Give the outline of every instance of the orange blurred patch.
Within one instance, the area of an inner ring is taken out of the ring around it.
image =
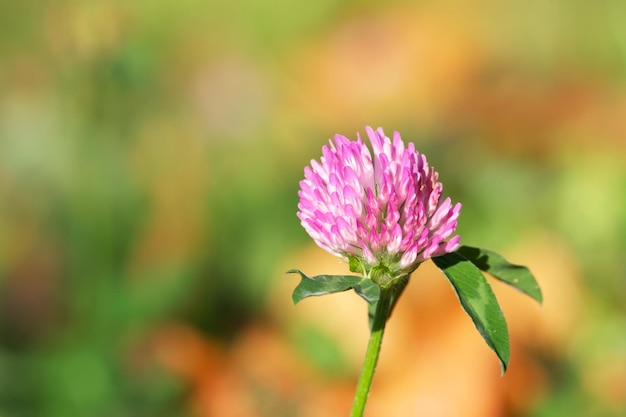
[[[521,151],[541,155],[557,151],[566,146],[574,146],[573,141],[586,146],[597,146],[599,141],[609,145],[623,147],[624,143],[622,139],[626,134],[626,122],[616,114],[623,114],[626,104],[624,99],[610,91],[600,82],[593,82],[583,74],[569,74],[565,68],[557,79],[542,79],[536,75],[494,63],[484,62],[484,74],[472,80],[457,101],[449,110],[449,118],[457,126],[471,130],[483,137],[495,148],[505,152]]]
[[[193,329],[180,324],[175,324],[158,330],[152,339],[152,358],[191,386],[189,405],[192,415],[200,417],[221,415],[236,417],[259,417],[280,415],[291,410],[299,416],[317,416],[322,409],[328,417],[343,416],[349,410],[352,394],[351,381],[338,381],[325,377],[296,355],[283,336],[267,325],[253,324],[238,337],[227,350]]]
[[[421,4],[417,7],[404,4],[367,12],[361,11],[345,18],[324,37],[306,44],[300,44],[289,60],[289,71],[294,77],[298,89],[293,90],[298,109],[304,109],[318,125],[336,126],[338,122],[359,126],[366,120],[375,125],[384,120],[404,122],[409,118],[424,128],[433,122],[452,99],[460,94],[473,76],[482,56],[476,34],[468,25],[467,16],[461,16],[456,9]],[[284,111],[291,112],[294,107],[290,104]]]

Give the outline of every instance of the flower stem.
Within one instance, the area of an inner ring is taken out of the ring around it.
[[[391,311],[394,298],[394,291],[390,288],[385,288],[381,287],[379,299],[376,308],[364,362],[357,386],[350,417],[362,417],[372,382],[380,351],[381,345],[386,323]]]

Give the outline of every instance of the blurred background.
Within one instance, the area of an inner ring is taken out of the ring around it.
[[[389,325],[367,412],[369,416],[624,416],[626,408],[626,1],[529,1],[419,2],[242,0],[228,1],[0,0],[0,416],[288,417],[347,416],[366,345],[366,306],[353,292],[306,300],[294,308],[289,297],[299,278],[283,272],[297,267],[309,274],[345,272],[345,266],[313,244],[296,219],[297,192],[303,169],[335,132],[353,138],[368,125],[402,132],[438,169],[447,195],[464,204],[459,226],[464,243],[493,249],[534,272],[544,291],[544,305],[493,282],[510,327],[512,348],[510,371],[501,379],[497,361],[458,304],[447,281],[427,262],[415,274]]]

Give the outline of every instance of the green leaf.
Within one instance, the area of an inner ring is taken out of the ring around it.
[[[542,293],[537,282],[531,272],[527,267],[509,263],[505,258],[495,252],[485,249],[467,246],[462,246],[456,251],[481,270],[488,273],[497,279],[511,286],[528,295],[540,303],[543,301]]]
[[[487,344],[498,356],[501,365],[502,375],[506,370],[510,356],[509,337],[505,319],[495,296],[484,276],[474,264],[458,253],[454,252],[432,259],[449,280],[463,308],[471,318],[479,332]]]
[[[370,304],[376,304],[379,298],[380,292],[379,286],[370,279],[363,278],[359,284],[353,287],[356,293],[360,296],[366,301]]]
[[[373,322],[374,317],[380,295],[380,287],[370,279],[363,279],[363,281],[358,285],[354,287],[355,292],[368,302],[368,319],[370,331],[372,330]]]
[[[295,305],[304,298],[346,291],[346,290],[353,289],[370,304],[378,302],[378,287],[370,279],[357,276],[341,275],[319,275],[311,278],[299,270],[293,269],[286,272],[289,273],[296,273],[301,276],[301,280],[291,296]]]

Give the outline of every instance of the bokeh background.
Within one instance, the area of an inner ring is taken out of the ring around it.
[[[416,272],[389,325],[368,408],[368,416],[624,416],[626,407],[626,1],[479,0],[472,2],[225,0],[140,1],[0,0],[0,416],[328,417],[347,416],[366,343],[366,304],[349,292],[291,305],[290,293],[298,279],[283,272],[295,266],[310,274],[343,272],[344,265],[312,244],[296,219],[297,191],[303,168],[335,132],[354,138],[367,125],[398,131],[426,155],[439,172],[447,195],[464,204],[459,227],[465,244],[488,247],[533,270],[544,291],[544,306],[493,282],[511,329],[512,353],[510,371],[501,379],[497,362],[459,306],[447,282],[428,262]]]

